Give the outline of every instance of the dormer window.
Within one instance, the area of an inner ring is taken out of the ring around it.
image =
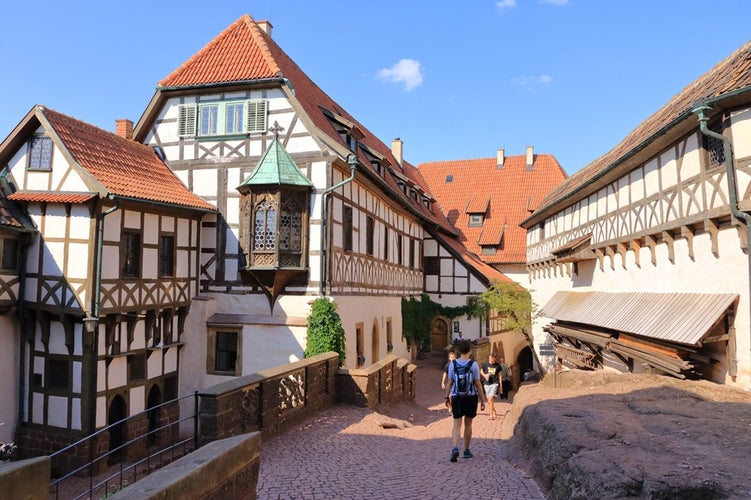
[[[470,214],[469,217],[468,227],[480,227],[483,225],[484,219],[484,215],[482,214]]]
[[[52,138],[40,136],[33,136],[28,143],[28,170],[50,170],[52,166],[53,144]]]
[[[350,151],[356,151],[358,142],[365,136],[357,125],[353,122],[338,114],[321,107],[320,109],[329,120],[336,132]]]

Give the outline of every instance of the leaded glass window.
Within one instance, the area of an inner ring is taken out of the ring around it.
[[[275,235],[276,229],[276,209],[268,200],[264,200],[255,207],[254,240],[254,250],[274,250],[276,247]]]
[[[47,170],[51,169],[52,160],[53,144],[52,139],[48,137],[34,136],[29,141],[29,158],[28,169],[38,169]]]

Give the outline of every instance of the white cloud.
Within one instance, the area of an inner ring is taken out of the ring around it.
[[[569,1],[570,0],[540,0],[540,2],[538,3],[545,4],[555,5],[559,6],[568,5]]]
[[[512,83],[521,87],[527,90],[532,90],[543,85],[551,84],[553,80],[551,76],[544,74],[536,76],[521,76],[512,78],[511,81]]]
[[[497,7],[500,8],[508,8],[515,7],[516,5],[516,0],[501,0],[497,2]]]
[[[378,71],[378,77],[384,81],[396,83],[403,82],[407,91],[412,89],[421,85],[423,81],[423,77],[421,73],[421,66],[419,61],[414,59],[401,59],[390,68],[385,68]]]

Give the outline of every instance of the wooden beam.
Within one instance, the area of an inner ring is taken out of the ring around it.
[[[636,266],[640,268],[640,256],[641,244],[640,240],[631,240],[630,245],[631,250],[634,252]]]
[[[693,240],[695,233],[694,229],[690,226],[681,226],[681,236],[687,240],[689,257],[693,261],[695,260],[694,255]]]
[[[616,245],[616,249],[622,260],[622,265],[623,269],[627,269],[626,260],[627,249],[624,243],[619,243]]]
[[[667,243],[668,251],[668,255],[669,261],[673,264],[675,264],[674,241],[673,236],[669,231],[662,231],[661,235],[663,242]]]
[[[656,266],[656,250],[655,252],[656,242],[655,240],[652,236],[648,235],[646,236],[645,237],[645,244],[650,248],[651,258],[651,262],[653,266]]]
[[[715,257],[719,258],[718,235],[719,229],[716,223],[710,219],[704,220],[704,230],[710,234],[711,240],[711,251]]]

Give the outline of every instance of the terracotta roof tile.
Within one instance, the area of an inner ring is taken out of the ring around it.
[[[0,177],[0,227],[17,231],[30,230],[34,229],[33,223],[28,218],[21,208],[14,203],[12,197],[13,188],[5,177]]]
[[[535,154],[533,170],[526,169],[526,155],[506,157],[503,168],[498,168],[496,158],[487,158],[432,162],[419,165],[419,171],[427,182],[432,193],[446,212],[449,220],[460,232],[459,240],[471,251],[479,255],[484,262],[493,264],[526,262],[526,230],[518,226],[519,222],[526,218],[549,191],[566,179],[566,174],[554,156],[547,154]],[[468,200],[476,200],[490,200],[482,227],[469,227],[469,215],[466,209]],[[480,245],[499,237],[503,233],[503,247],[494,255],[483,254]]]
[[[19,191],[8,196],[9,200],[17,201],[47,203],[60,203],[83,204],[96,197],[96,194],[65,193],[53,192],[39,192]]]
[[[126,197],[213,211],[214,207],[190,191],[158,157],[151,147],[124,138],[63,114],[44,107],[38,106],[36,111],[44,116],[75,161],[100,183],[111,194]]]
[[[490,200],[489,196],[482,194],[471,197],[465,209],[465,213],[470,214],[486,214]]]
[[[665,132],[664,128],[677,120],[687,119],[696,121],[696,129],[698,129],[698,120],[690,111],[697,100],[713,98],[742,89],[748,90],[751,86],[751,40],[716,65],[709,71],[686,87],[666,104],[627,135],[620,143],[607,153],[580,170],[565,182],[550,192],[540,204],[540,219],[543,211],[562,199],[570,196],[587,185],[590,181],[619,166],[624,158],[628,157],[631,153],[643,147],[644,143]]]

